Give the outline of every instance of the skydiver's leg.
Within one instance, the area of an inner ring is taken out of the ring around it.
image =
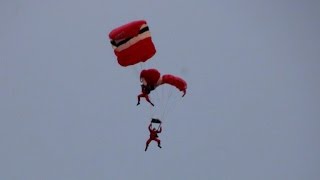
[[[152,139],[149,138],[146,143],[145,151],[147,151],[149,144],[150,143]]]
[[[153,107],[154,105],[150,100],[148,95],[146,93],[145,97],[148,103],[149,102]]]
[[[137,96],[138,100],[137,107],[140,103],[140,98],[145,96],[144,95],[143,93]]]
[[[160,139],[156,138],[154,140],[158,143],[158,147],[161,148],[162,148],[160,144],[161,143]]]

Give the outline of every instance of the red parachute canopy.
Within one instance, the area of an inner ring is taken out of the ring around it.
[[[167,74],[163,75],[160,79],[160,72],[156,69],[144,69],[146,70],[142,70],[140,74],[140,78],[144,78],[149,85],[153,85],[154,87],[165,84],[168,84],[175,87],[181,91],[183,92],[183,97],[186,93],[187,85],[186,81],[181,78],[170,74]]]
[[[114,52],[117,57],[118,63],[122,66],[128,66],[136,64],[140,62],[145,62],[153,56],[157,52],[151,38],[151,34],[150,33],[149,28],[145,20],[137,20],[139,21],[134,21],[119,27],[111,31],[109,34],[110,41],[114,50]]]
[[[140,78],[144,78],[148,85],[151,85],[155,87],[157,84],[160,78],[160,72],[156,69],[146,69],[142,70],[140,74]]]
[[[176,87],[178,89],[183,92],[183,96],[182,97],[186,94],[187,85],[186,81],[185,81],[181,78],[170,74],[166,74],[162,76],[162,79],[161,84],[169,84]]]

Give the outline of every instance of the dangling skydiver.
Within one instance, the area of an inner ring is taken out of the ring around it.
[[[153,106],[155,105],[150,101],[149,96],[150,92],[155,89],[155,87],[151,85],[148,85],[144,78],[141,78],[140,81],[142,82],[141,87],[141,94],[140,94],[137,96],[138,100],[137,107],[140,103],[140,98],[143,97],[145,98],[147,102],[148,102]]]
[[[158,133],[161,133],[162,132],[161,121],[160,122],[159,120],[160,124],[158,129],[154,128],[150,128],[152,127],[152,120],[148,128],[150,133],[150,136],[146,143],[145,151],[147,151],[149,145],[152,140],[156,141],[158,143],[158,147],[161,148],[162,148],[161,145],[161,141],[162,140],[158,139]]]

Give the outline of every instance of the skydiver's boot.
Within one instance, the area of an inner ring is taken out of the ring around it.
[[[161,148],[162,148],[159,142],[158,147]]]
[[[140,103],[140,96],[141,95],[137,96],[137,101],[138,99],[137,107]]]
[[[149,101],[149,103],[153,106],[155,105],[153,103]]]
[[[146,145],[145,150],[146,152],[148,148],[148,145]]]

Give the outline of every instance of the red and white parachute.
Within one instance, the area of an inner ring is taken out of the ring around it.
[[[126,67],[127,66],[134,65],[141,62],[145,62],[151,58],[156,52],[147,23],[145,20],[137,20],[139,21],[134,21],[127,24],[121,26],[112,30],[109,34],[110,41],[114,50],[114,52],[117,57],[118,63],[122,66]]]

